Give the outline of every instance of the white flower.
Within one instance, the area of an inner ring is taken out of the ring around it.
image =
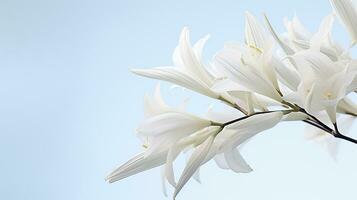
[[[182,30],[178,46],[176,48],[173,55],[173,59],[174,67],[158,67],[150,69],[133,69],[132,71],[137,74],[143,76],[156,79],[167,81],[181,86],[192,90],[207,96],[214,98],[219,98],[220,94],[213,92],[210,88],[213,84],[215,78],[213,76],[206,68],[202,60],[202,50],[206,41],[207,41],[209,37],[208,35],[199,40],[192,48],[191,43],[190,45],[189,31],[186,27]]]
[[[246,91],[252,91],[262,95],[266,96],[275,100],[279,102],[282,100],[280,95],[275,73],[272,68],[271,61],[271,57],[270,52],[259,52],[261,51],[251,47],[238,47],[226,46],[223,50],[216,54],[214,61],[215,65],[224,71],[225,75],[231,80],[235,82],[242,87],[246,88]]]
[[[317,32],[313,34],[304,27],[300,21],[297,16],[294,16],[293,21],[285,20],[285,24],[287,31],[287,35],[286,39],[291,48],[294,49],[295,53],[301,51],[301,50],[312,49],[320,51],[329,57],[331,60],[336,61],[342,59],[349,59],[349,54],[348,56],[347,50],[343,49],[340,44],[336,43],[332,38],[332,28],[334,20],[334,15],[330,14],[323,19]]]
[[[188,28],[182,30],[178,45],[173,54],[173,66],[148,69],[134,69],[133,72],[142,76],[167,81],[221,101],[227,104],[223,112],[215,112],[210,108],[205,118],[193,115],[185,111],[185,104],[175,107],[168,106],[162,98],[159,85],[153,96],[145,96],[144,103],[145,118],[137,127],[137,135],[142,141],[144,150],[108,175],[107,182],[114,182],[149,169],[161,166],[161,175],[164,194],[168,182],[174,189],[174,199],[191,177],[199,181],[200,168],[212,158],[220,168],[231,170],[237,173],[248,173],[253,170],[241,154],[241,150],[255,135],[273,127],[282,121],[302,121],[312,127],[311,138],[320,139],[333,155],[337,146],[335,137],[357,144],[357,140],[344,135],[357,114],[357,106],[350,97],[351,92],[357,92],[357,62],[349,53],[349,48],[343,49],[332,37],[332,28],[335,14],[326,15],[315,34],[305,28],[296,16],[290,21],[285,19],[287,33],[284,37],[277,34],[265,15],[265,29],[253,15],[246,12],[245,39],[243,44],[227,43],[222,50],[215,54],[213,61],[208,68],[202,61],[202,49],[209,36],[204,37],[191,47]],[[350,0],[330,0],[338,15],[345,25],[355,44],[357,36],[356,9]],[[183,153],[190,156],[178,179],[175,178],[175,162]],[[348,115],[347,121],[336,122]],[[281,47],[282,52],[276,49],[276,44]]]
[[[335,11],[344,25],[348,32],[351,38],[352,42],[352,44],[355,44],[357,40],[357,14],[356,7],[353,1],[351,0],[330,0],[330,2]]]
[[[141,124],[138,129],[138,136],[142,139],[145,150],[111,173],[107,178],[108,182],[113,182],[148,169],[162,165],[166,162],[166,158],[170,148],[179,140],[186,137],[211,125],[211,121],[197,117],[183,111],[179,108],[172,108],[166,105],[166,104],[161,97],[159,87],[157,87],[154,97],[145,97],[145,105],[146,119]]]
[[[219,167],[226,169],[230,169],[235,172],[240,173],[247,173],[252,171],[251,167],[248,165],[241,155],[238,150],[242,144],[246,142],[256,134],[273,127],[282,119],[283,113],[281,112],[274,112],[268,113],[255,115],[227,126],[220,134],[218,134],[213,145],[212,149],[214,149],[214,159]],[[228,116],[222,116],[221,119],[233,118]]]
[[[342,63],[333,62],[324,54],[320,52],[312,50],[304,50],[292,56],[294,62],[302,78],[299,86],[297,92],[291,94],[285,97],[286,100],[291,101],[306,109],[309,113],[317,113],[322,110],[325,110],[330,118],[332,123],[336,123],[336,111],[339,101],[352,91],[351,86],[356,75],[357,71],[353,65]]]
[[[278,61],[273,54],[274,41],[272,37],[266,33],[266,32],[252,14],[246,13],[245,45],[228,45],[214,57],[214,64],[230,79],[246,89],[246,91],[252,91],[262,95],[266,96],[279,102],[282,100],[278,83],[274,67]]]

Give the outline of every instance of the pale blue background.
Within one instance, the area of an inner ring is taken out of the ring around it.
[[[17,199],[51,200],[76,199],[96,200],[101,199],[147,199],[154,200],[165,199],[161,192],[159,170],[152,170],[129,178],[111,185],[103,181],[106,174],[140,150],[140,143],[133,133],[142,116],[142,96],[151,91],[157,82],[132,75],[129,71],[129,67],[147,67],[171,64],[171,54],[182,26],[189,26],[192,31],[192,38],[196,39],[209,32],[212,36],[205,51],[206,58],[210,58],[215,50],[220,49],[225,41],[243,41],[244,11],[249,10],[258,15],[266,11],[277,30],[283,31],[283,16],[293,16],[295,10],[309,28],[316,29],[321,18],[331,11],[328,0],[309,0],[279,1],[243,0],[197,1],[185,0],[175,1],[99,0],[95,1],[63,0],[0,0],[0,199],[12,200]],[[202,169],[202,185],[190,181],[177,199],[226,200],[230,199],[319,200],[333,200],[338,199],[351,200],[356,198],[357,164],[357,146],[344,142],[336,164],[318,144],[303,140],[303,126],[299,124],[282,124],[249,142],[243,153],[255,171],[249,174],[236,174],[218,169],[212,162]],[[164,93],[172,103],[187,96],[194,96],[190,102],[189,111],[202,113],[212,100],[196,95],[179,91],[170,91],[168,85],[164,85]],[[335,33],[347,44],[346,33],[337,25]]]

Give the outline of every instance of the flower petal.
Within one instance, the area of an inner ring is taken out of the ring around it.
[[[352,42],[352,44],[356,43],[357,39],[357,16],[356,7],[353,1],[351,0],[330,0],[330,2],[333,8],[344,25],[348,32],[351,38]]]
[[[219,135],[218,133],[216,140],[226,141],[222,143],[221,149],[224,151],[236,147],[244,142],[258,133],[271,128],[275,126],[282,119],[283,113],[281,112],[270,112],[272,113],[267,113],[255,115],[227,126]]]
[[[206,41],[208,40],[209,36],[207,36],[198,41],[198,42],[193,49],[191,45],[190,40],[189,29],[186,27],[182,30],[177,51],[178,50],[179,53],[177,55],[181,61],[185,70],[191,74],[198,78],[206,84],[211,85],[213,80],[212,78],[206,69],[205,69],[201,60],[202,59],[201,52],[202,54],[202,49]]]
[[[187,182],[200,166],[201,164],[205,159],[209,151],[214,139],[214,136],[211,136],[205,140],[202,144],[198,146],[192,154],[188,162],[188,163],[184,169],[182,174],[179,180],[176,188],[174,194],[174,199],[181,190],[183,187]]]
[[[234,149],[225,152],[224,155],[226,161],[230,169],[237,173],[248,173],[252,171],[252,169],[246,162],[241,155],[237,149],[238,148],[232,148]]]
[[[224,70],[228,78],[234,81],[248,89],[276,100],[279,102],[281,101],[281,97],[275,88],[270,81],[265,78],[261,73],[250,66],[247,66],[241,62],[241,54],[239,51],[232,49],[227,49],[227,48],[216,54],[214,60],[215,64],[223,70]]]
[[[265,33],[263,28],[252,14],[248,12],[246,12],[246,17],[245,36],[245,40],[247,45],[250,46],[260,49],[264,49],[265,50],[270,49],[273,43],[272,42],[272,38],[271,38]]]
[[[265,15],[264,14],[264,18],[267,25],[268,29],[272,35],[275,40],[287,55],[291,55],[295,53],[295,51],[288,45],[282,40],[280,38],[275,31],[272,26],[267,16]]]
[[[132,73],[133,72],[138,75],[150,78],[166,81],[176,84],[189,89],[210,97],[214,98],[218,98],[219,95],[214,93],[210,90],[208,85],[200,80],[192,77],[186,73],[180,70],[176,69],[172,67],[155,67],[157,68],[147,69],[132,69]]]
[[[320,51],[322,45],[324,41],[324,40],[328,39],[328,37],[331,33],[332,28],[334,20],[334,16],[331,14],[324,18],[319,28],[318,32],[313,35],[310,41],[310,48],[313,49]]]
[[[187,113],[175,112],[165,112],[167,113],[160,114],[149,118],[144,121],[138,128],[138,132],[144,135],[157,135],[170,133],[171,134],[180,134],[178,133],[184,134],[196,132],[196,131],[201,129],[210,125],[210,121],[202,119]]]
[[[165,163],[167,151],[165,152],[158,153],[156,154],[152,154],[146,157],[145,158],[145,153],[143,152],[139,154],[115,170],[107,176],[106,180],[110,183],[112,183],[122,179],[152,168],[157,167]]]

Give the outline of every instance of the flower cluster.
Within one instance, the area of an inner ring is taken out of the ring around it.
[[[314,129],[312,138],[326,135],[356,143],[357,141],[342,134],[347,129],[341,124],[350,124],[357,114],[357,106],[348,96],[357,91],[357,61],[350,56],[349,51],[357,41],[357,10],[351,0],[330,0],[334,12],[323,19],[317,31],[313,33],[306,29],[296,16],[291,20],[285,20],[286,34],[276,34],[266,15],[262,24],[250,13],[246,12],[245,43],[230,43],[214,55],[209,65],[205,64],[202,57],[202,50],[209,36],[204,37],[191,46],[188,27],[182,30],[178,45],[173,52],[173,66],[159,67],[148,69],[132,69],[135,74],[172,83],[217,100],[229,106],[232,110],[221,113],[210,112],[206,117],[199,117],[185,111],[183,106],[169,107],[161,97],[159,85],[153,96],[146,96],[144,100],[145,118],[136,131],[143,144],[144,150],[108,175],[107,181],[114,182],[143,171],[162,166],[164,186],[167,181],[175,190],[174,198],[191,177],[198,179],[199,167],[213,159],[221,169],[229,169],[238,173],[247,173],[253,171],[239,153],[239,147],[255,135],[273,127],[281,121],[301,121]],[[336,16],[346,28],[351,38],[351,46],[344,48],[332,38],[331,30]],[[174,162],[180,154],[190,152],[190,157],[180,177],[176,180],[173,166]],[[337,123],[340,116],[348,116],[348,123]]]

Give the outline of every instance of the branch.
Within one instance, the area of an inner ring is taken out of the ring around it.
[[[335,122],[334,125],[335,130],[332,129],[317,119],[316,120],[318,121],[314,121],[307,119],[308,120],[303,120],[304,122],[316,127],[332,135],[337,138],[345,140],[351,142],[355,144],[357,144],[357,140],[354,139],[344,135],[340,133],[337,127],[337,125]],[[309,116],[311,115],[309,114],[308,114]],[[305,112],[307,115],[306,111]],[[311,116],[313,117],[312,114]],[[315,116],[314,118],[316,118]]]
[[[235,119],[222,124],[221,123],[221,127],[225,127],[226,126],[237,122],[248,118],[256,115],[271,113],[276,112],[282,112],[287,114],[288,113],[292,112],[294,110],[276,110],[272,111],[268,111],[256,112],[252,114],[244,116],[240,118]]]
[[[357,140],[354,139],[347,136],[341,134],[341,133],[338,133],[334,134],[335,137],[341,139],[351,142],[355,144],[357,144]]]
[[[219,126],[224,127],[231,124],[248,118],[255,115],[264,114],[274,112],[289,112],[287,113],[294,112],[300,112],[304,113],[309,116],[310,119],[302,120],[302,121],[306,123],[322,130],[332,135],[337,138],[341,139],[357,144],[357,140],[344,135],[340,133],[337,127],[337,124],[333,124],[335,129],[335,130],[332,129],[317,118],[311,114],[309,113],[303,108],[295,104],[290,103],[286,101],[281,102],[288,107],[289,107],[293,110],[283,110],[267,111],[257,112],[253,114],[249,115],[245,113],[248,113],[243,109],[237,105],[231,103],[224,98],[220,100],[222,100],[238,110],[244,114],[245,114],[245,116],[230,121],[225,123],[221,124],[214,122],[213,121],[214,124]]]

